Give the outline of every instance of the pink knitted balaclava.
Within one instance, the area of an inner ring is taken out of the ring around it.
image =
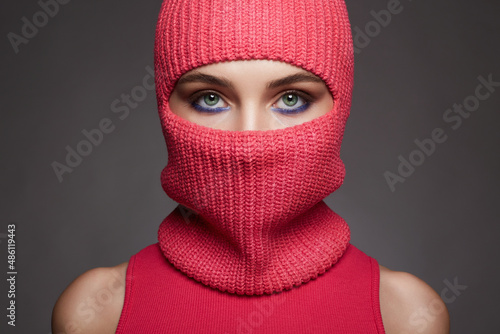
[[[350,241],[350,230],[344,220],[329,208],[323,200],[341,185],[345,174],[344,165],[339,156],[344,127],[350,111],[353,76],[353,45],[346,8],[343,0],[293,0],[273,1],[251,0],[164,0],[157,25],[155,52],[156,87],[160,119],[168,151],[168,163],[161,175],[162,186],[169,197],[181,204],[161,224],[158,233],[159,244],[166,258],[183,273],[208,286],[230,293],[253,295],[270,294],[294,288],[316,278],[334,265],[344,253]],[[185,120],[169,110],[169,97],[178,79],[191,69],[212,63],[252,59],[263,59],[285,62],[311,72],[324,80],[334,99],[334,107],[326,114],[307,122],[283,129],[260,131],[229,131],[205,127]]]

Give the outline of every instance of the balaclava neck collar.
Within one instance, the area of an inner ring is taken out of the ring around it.
[[[276,1],[230,0],[194,1],[164,0],[158,23],[155,48],[155,68],[159,113],[168,151],[168,161],[161,178],[163,188],[170,197],[182,205],[173,211],[161,224],[158,233],[159,244],[165,256],[175,267],[201,283],[229,293],[256,295],[283,291],[305,283],[323,273],[338,261],[349,245],[350,233],[348,225],[324,203],[323,199],[342,185],[345,172],[340,156],[340,147],[346,120],[349,114],[352,85],[353,56],[350,29],[344,2],[339,0]],[[210,63],[247,59],[266,59],[286,62],[310,71],[323,79],[334,97],[334,108],[324,115],[310,121],[283,129],[260,131],[228,131],[209,128],[185,120],[170,111],[168,99],[176,81],[190,69]]]

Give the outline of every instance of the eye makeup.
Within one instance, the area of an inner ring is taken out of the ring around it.
[[[216,100],[214,105],[219,104],[216,102],[224,102],[224,101],[219,94],[213,91],[201,91],[188,98],[189,104],[192,108],[200,112],[211,113],[216,113],[229,110],[230,106],[224,107],[211,108],[207,101],[206,97],[210,96]],[[302,100],[304,103],[300,106],[295,108],[277,107],[272,107],[271,110],[284,114],[296,114],[304,111],[308,109],[314,100],[314,98],[308,94],[300,91],[294,90],[290,90],[283,93],[280,97],[273,105],[274,106],[282,102],[287,103],[282,99],[285,97],[296,96],[298,101]]]

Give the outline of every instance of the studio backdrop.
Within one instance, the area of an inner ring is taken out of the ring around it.
[[[129,260],[130,256],[156,241],[159,224],[177,206],[161,189],[160,174],[168,158],[157,111],[153,73],[154,32],[161,1],[4,0],[0,5],[1,46],[0,135],[1,164],[0,287],[0,333],[51,333],[51,312],[58,297],[75,278],[91,268],[113,266]],[[498,263],[500,259],[499,189],[500,101],[500,2],[492,0],[355,0],[347,0],[355,46],[355,81],[351,114],[347,123],[341,155],[347,169],[343,186],[324,201],[351,226],[351,243],[390,269],[409,272],[426,281],[442,297],[450,312],[452,334],[499,333],[500,296]],[[416,326],[423,329],[436,310],[415,315]]]

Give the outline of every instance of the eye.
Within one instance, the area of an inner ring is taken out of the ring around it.
[[[310,99],[304,96],[296,91],[290,91],[283,94],[280,98],[275,104],[277,107],[272,109],[281,113],[287,114],[298,113],[303,111],[310,107]]]
[[[299,113],[309,108],[312,99],[297,91],[288,91],[280,97],[280,98],[273,106],[272,110],[285,114]],[[231,108],[224,105],[226,104],[222,98],[215,92],[201,92],[190,99],[190,103],[193,107],[195,109],[201,112],[215,113],[228,110]]]
[[[230,109],[230,107],[224,107],[225,103],[223,99],[217,94],[213,92],[203,92],[198,94],[191,99],[190,98],[190,102],[194,109],[203,112],[210,112],[214,113],[224,111]]]

